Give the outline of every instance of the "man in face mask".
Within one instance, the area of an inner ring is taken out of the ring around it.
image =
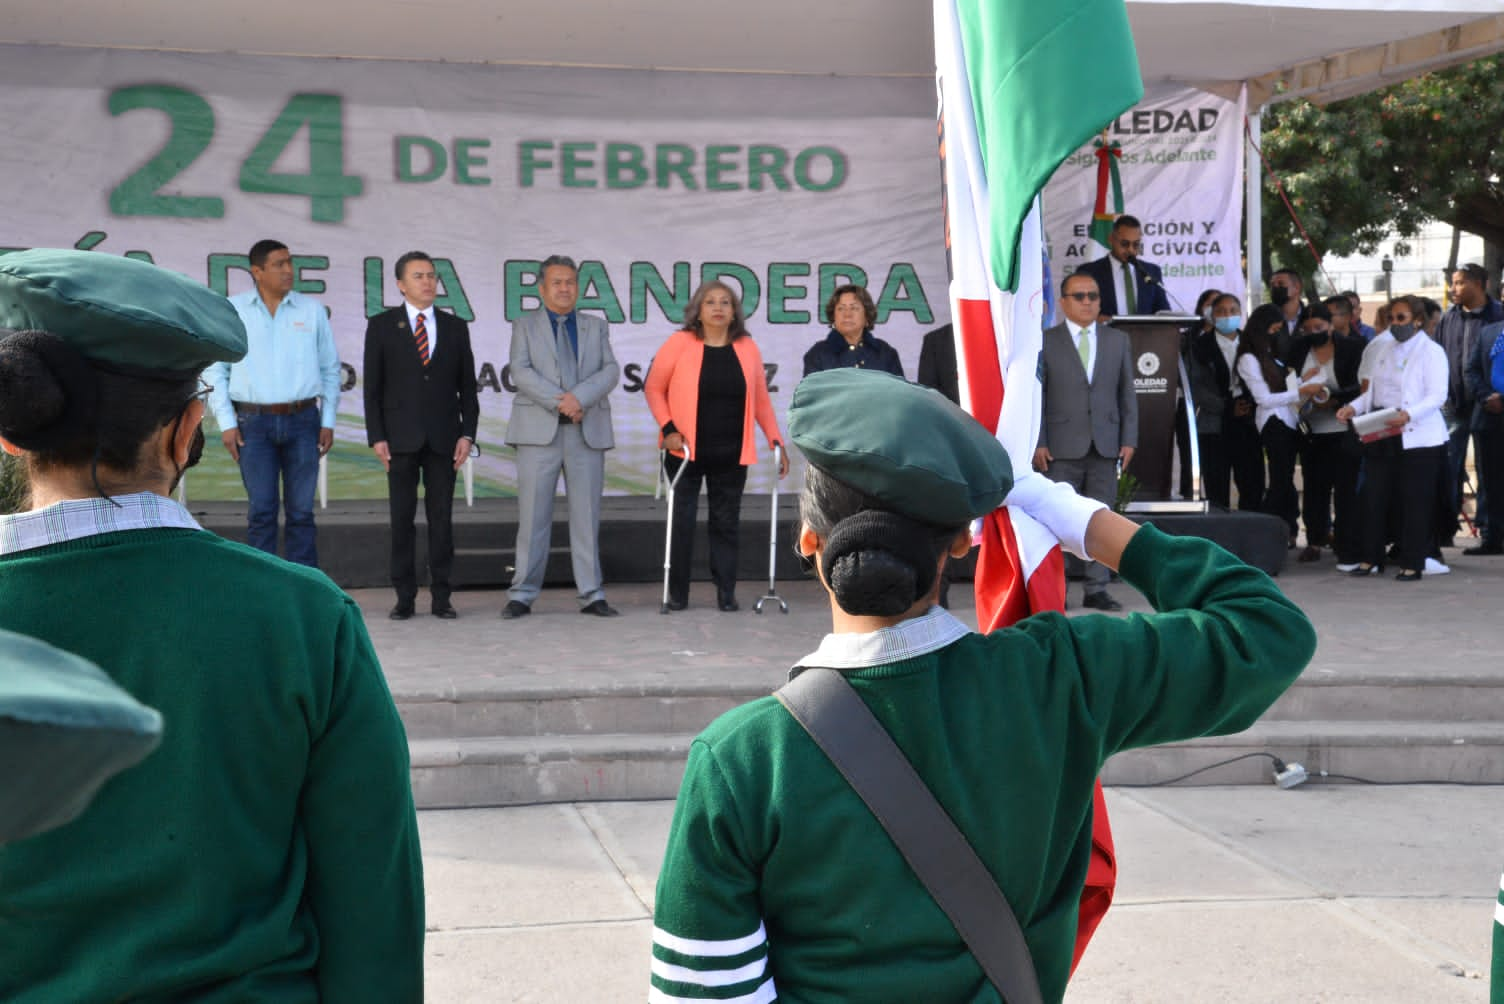
[[[1294,270],[1285,268],[1273,272],[1269,279],[1270,301],[1281,308],[1285,321],[1285,331],[1277,338],[1274,347],[1275,356],[1283,361],[1288,360],[1291,349],[1291,343],[1298,330],[1305,313],[1302,297],[1303,291],[1303,280]]]

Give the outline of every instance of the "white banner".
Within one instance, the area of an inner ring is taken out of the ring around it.
[[[435,257],[441,279],[440,304],[470,321],[481,387],[479,495],[513,493],[512,453],[501,448],[513,394],[507,364],[511,320],[536,306],[537,261],[555,252],[581,261],[582,308],[607,317],[623,379],[613,398],[618,448],[608,455],[608,492],[652,492],[657,431],[640,390],[645,369],[700,281],[719,274],[739,285],[764,359],[781,426],[808,347],[824,336],[823,301],[843,281],[865,282],[879,308],[877,335],[896,345],[912,380],[922,332],[948,320],[932,86],[929,81],[696,74],[297,59],[0,46],[0,171],[11,194],[0,227],[0,251],[36,246],[79,247],[143,256],[232,295],[251,286],[244,255],[257,239],[272,237],[290,246],[302,288],[328,305],[345,371],[330,496],[384,497],[386,484],[365,443],[359,370],[366,317],[400,301],[391,270],[398,255],[416,247]],[[194,498],[242,498],[235,471],[219,449],[189,483]],[[753,472],[748,491],[771,490],[770,462]]]
[[[1243,210],[1243,104],[1194,89],[1151,84],[1142,102],[1109,125],[1106,139],[1121,144],[1120,172],[1125,210],[1143,223],[1143,259],[1161,266],[1172,307],[1190,314],[1200,293],[1211,287],[1244,295],[1240,242]],[[1097,190],[1097,158],[1090,142],[1074,154],[1057,171],[1044,191],[1045,225],[1055,284],[1082,264],[1105,255],[1106,249],[1088,236]],[[1107,210],[1113,209],[1109,188]]]

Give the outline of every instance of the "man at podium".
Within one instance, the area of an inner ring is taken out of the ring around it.
[[[1143,246],[1141,223],[1135,216],[1123,214],[1114,221],[1109,236],[1109,254],[1081,266],[1075,274],[1090,275],[1096,282],[1101,295],[1100,320],[1104,323],[1119,315],[1148,315],[1171,309],[1159,266],[1139,259]]]

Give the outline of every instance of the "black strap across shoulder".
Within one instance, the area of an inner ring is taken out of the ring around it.
[[[947,915],[989,979],[1009,1004],[1042,1004],[1035,967],[1017,918],[985,865],[885,729],[840,672],[826,668],[807,668],[774,694],[816,742],[867,805],[929,893]]]

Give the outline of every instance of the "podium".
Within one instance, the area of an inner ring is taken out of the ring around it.
[[[1133,359],[1134,384],[1138,408],[1138,446],[1127,472],[1139,480],[1138,488],[1125,510],[1131,514],[1186,514],[1207,512],[1208,508],[1201,486],[1194,406],[1189,381],[1180,352],[1183,335],[1189,328],[1200,325],[1199,317],[1177,314],[1116,316],[1109,325],[1128,334]],[[1190,429],[1190,458],[1194,499],[1174,499],[1175,425],[1178,398],[1182,402]]]

